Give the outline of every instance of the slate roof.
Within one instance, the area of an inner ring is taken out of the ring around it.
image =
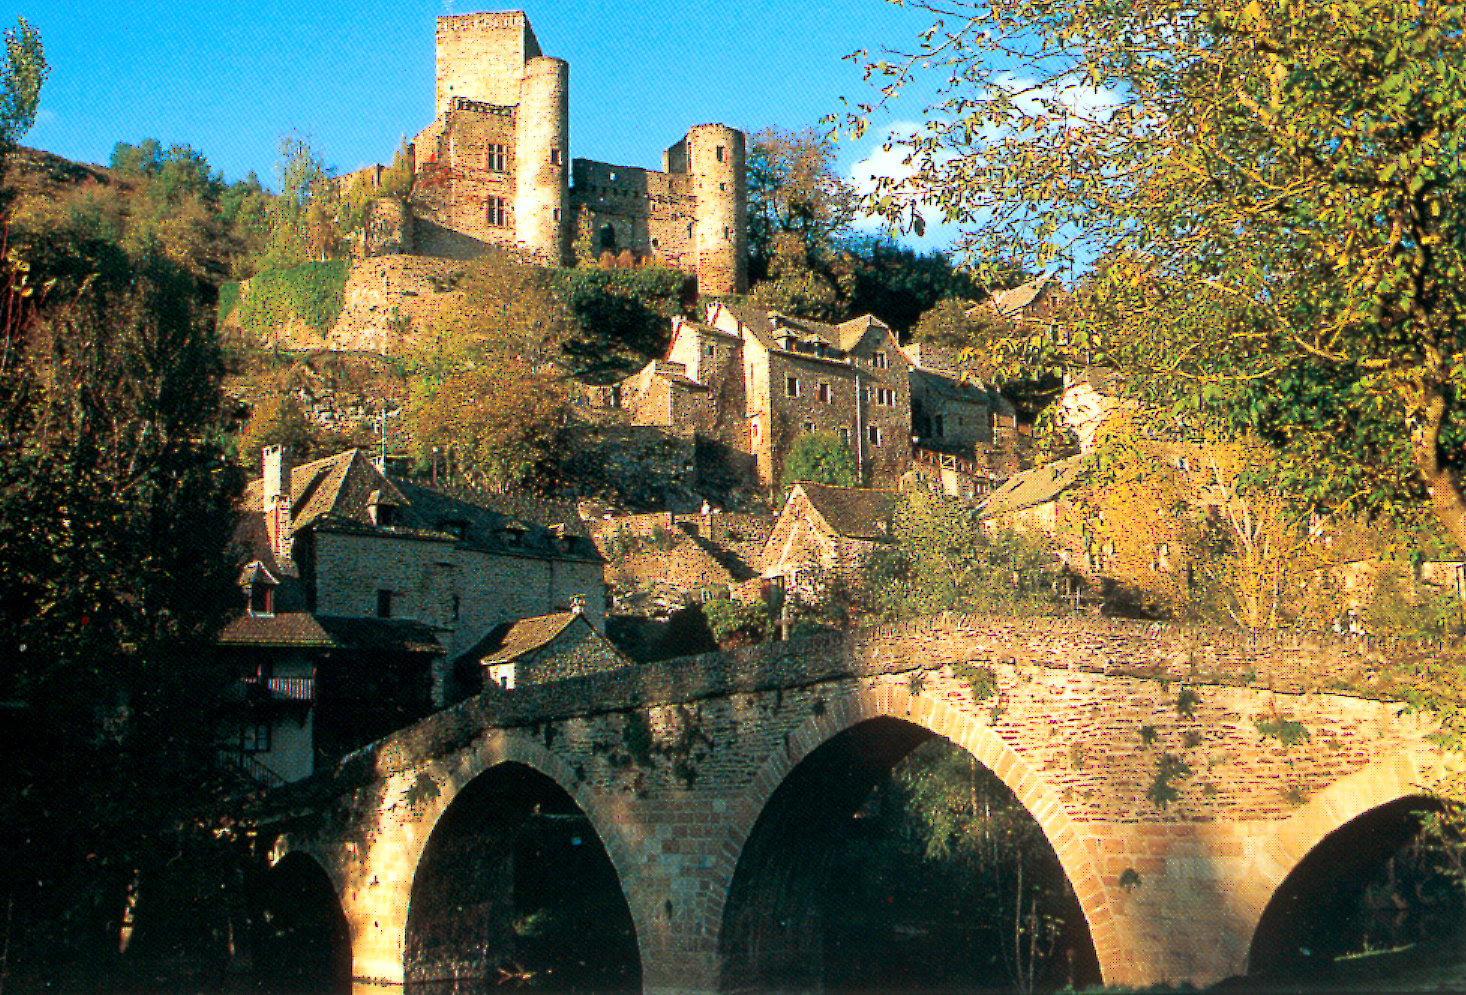
[[[313,615],[306,612],[291,612],[268,616],[242,615],[226,625],[219,638],[220,645],[345,650],[373,652],[441,654],[445,651],[429,625],[405,619],[349,618]]]
[[[1001,317],[1011,317],[1030,305],[1052,284],[1059,283],[1054,276],[1045,275],[1014,288],[993,294],[984,306]]]
[[[382,475],[362,449],[352,449],[292,469],[292,535],[311,525],[346,531],[462,542],[479,549],[519,556],[595,561],[600,558],[573,505],[490,494],[470,488],[445,487],[437,489]],[[261,520],[263,480],[250,482],[244,498],[247,522],[237,534],[278,578],[282,565],[268,557],[269,543]],[[373,524],[368,508],[373,503],[396,507],[396,517],[386,527]]]
[[[767,348],[783,350],[778,341],[788,334],[792,334],[801,342],[820,342],[841,353],[848,353],[858,345],[871,327],[886,328],[879,320],[868,314],[834,325],[786,315],[776,311],[763,310],[749,305],[736,305],[723,302],[722,306],[745,328]]]
[[[634,661],[619,650],[581,613],[573,611],[504,623],[494,628],[478,643],[459,658],[461,663],[471,663],[484,666],[510,662],[535,653],[550,646],[575,624],[583,626],[588,636],[609,650],[627,666],[634,666]]]
[[[1074,456],[1014,475],[992,493],[980,508],[981,517],[990,518],[1015,512],[1050,501],[1073,485],[1082,467],[1083,456]]]
[[[873,540],[886,538],[885,523],[899,496],[897,491],[839,487],[802,481],[795,486],[803,491],[813,507],[838,535],[848,538]]]

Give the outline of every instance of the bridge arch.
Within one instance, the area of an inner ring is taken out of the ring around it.
[[[622,899],[628,904],[638,957],[644,962],[640,938],[646,933],[626,890],[632,847],[614,818],[593,792],[584,788],[572,767],[522,730],[498,730],[471,748],[453,756],[449,765],[432,764],[423,773],[432,778],[437,792],[421,804],[421,812],[394,831],[380,834],[371,853],[371,926],[376,934],[366,945],[387,955],[391,963],[383,963],[380,954],[366,968],[355,971],[358,978],[406,981],[408,934],[415,888],[433,837],[460,798],[483,778],[517,767],[554,784],[584,816],[609,861]]]
[[[1420,766],[1407,754],[1368,766],[1322,790],[1288,819],[1274,825],[1244,879],[1248,890],[1242,896],[1249,909],[1252,932],[1248,939],[1248,972],[1284,973],[1296,966],[1302,924],[1290,921],[1295,912],[1310,913],[1309,902],[1319,903],[1323,883],[1354,879],[1373,862],[1381,862],[1413,834],[1412,816],[1437,807],[1428,794],[1428,786],[1439,779],[1434,765]]]
[[[776,791],[804,760],[835,737],[872,720],[895,719],[942,738],[964,750],[1001,780],[1038,824],[1053,849],[1079,901],[1106,982],[1113,976],[1113,964],[1119,955],[1118,933],[1096,865],[1057,793],[1028,763],[989,727],[940,700],[912,693],[904,686],[886,683],[854,695],[837,697],[809,718],[763,761],[749,787],[731,808],[712,876],[723,888],[707,905],[703,934],[716,938],[717,949],[723,949],[727,906],[738,866],[747,845]]]
[[[350,992],[353,965],[350,930],[337,886],[320,860],[301,849],[280,854],[265,872],[258,888],[253,943],[257,978],[267,990],[342,993]]]

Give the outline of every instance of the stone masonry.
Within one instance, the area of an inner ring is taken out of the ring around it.
[[[317,814],[279,838],[272,854],[309,853],[329,872],[350,926],[354,977],[361,983],[402,984],[406,926],[415,871],[438,820],[477,776],[513,760],[556,781],[584,811],[615,867],[635,925],[646,992],[716,992],[725,979],[719,951],[725,908],[744,847],[775,790],[806,757],[840,733],[876,719],[909,723],[968,750],[1010,787],[1043,829],[1077,894],[1108,985],[1204,984],[1245,971],[1258,918],[1285,877],[1326,835],[1379,806],[1423,793],[1443,775],[1445,759],[1429,742],[1430,724],[1397,703],[1331,687],[1366,684],[1379,659],[1365,643],[1181,630],[1134,622],[1071,617],[1019,619],[940,617],[892,627],[667,662],[476,698],[393,735],[308,783]],[[645,764],[616,764],[609,750],[636,715],[663,747]],[[1167,756],[1190,768],[1164,806],[1152,799],[1158,771]],[[1290,746],[1260,732],[1258,723],[1300,722],[1308,739]],[[692,731],[710,748],[673,764],[674,747]],[[973,665],[995,677],[992,693],[979,698],[972,689]]]

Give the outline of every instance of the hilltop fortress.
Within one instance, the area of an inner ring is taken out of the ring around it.
[[[508,246],[545,264],[564,264],[574,259],[577,240],[592,252],[630,253],[638,259],[656,257],[695,276],[702,293],[744,292],[747,285],[745,135],[722,124],[698,124],[664,153],[661,171],[569,158],[569,65],[565,60],[544,56],[526,16],[520,11],[438,17],[436,117],[413,141],[414,187],[407,205],[380,204],[368,240],[369,255],[404,254],[446,258],[471,258],[492,245]],[[375,180],[381,166],[350,175]]]

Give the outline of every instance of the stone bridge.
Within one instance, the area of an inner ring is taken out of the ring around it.
[[[1420,805],[1446,769],[1424,718],[1367,693],[1376,659],[1363,643],[1175,629],[1143,623],[1085,618],[1006,619],[946,616],[835,637],[780,643],[480,696],[384,739],[277,802],[275,866],[306,865],[332,888],[356,986],[412,983],[414,963],[433,960],[413,933],[434,916],[467,931],[494,910],[455,899],[453,880],[464,861],[501,862],[509,810],[550,811],[552,794],[604,848],[632,927],[628,931],[644,992],[706,992],[772,988],[774,967],[812,974],[791,984],[818,988],[818,931],[799,921],[799,833],[852,814],[875,781],[925,738],[946,737],[997,775],[1041,826],[1078,898],[1104,984],[1207,983],[1257,967],[1263,913],[1286,918],[1304,886],[1306,857],[1341,867],[1367,848],[1380,814]],[[776,891],[786,908],[771,916],[757,906]],[[422,969],[437,976],[466,970],[460,960]]]

